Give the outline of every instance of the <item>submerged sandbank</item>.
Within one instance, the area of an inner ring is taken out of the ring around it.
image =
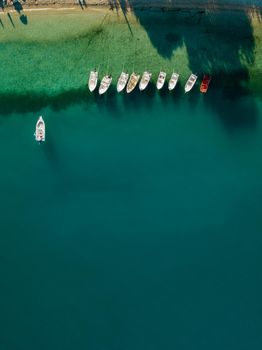
[[[99,68],[100,77],[108,71],[113,75],[113,86],[115,86],[117,79],[123,68],[129,71],[135,70],[141,72],[148,68],[152,71],[154,83],[160,69],[164,69],[170,75],[174,69],[179,72],[181,77],[181,84],[184,84],[189,74],[193,71],[201,76],[205,71],[213,74],[216,88],[221,88],[221,82],[225,85],[229,83],[231,91],[235,86],[236,91],[245,92],[251,91],[257,94],[261,91],[262,34],[259,17],[251,11],[230,11],[218,10],[210,12],[204,12],[196,10],[172,11],[164,11],[157,9],[122,11],[99,7],[88,7],[84,11],[75,5],[74,9],[53,9],[38,11],[24,11],[28,21],[26,25],[21,22],[17,12],[1,14],[2,31],[5,35],[0,37],[1,50],[0,54],[1,62],[7,62],[0,67],[1,82],[0,91],[1,99],[5,101],[20,100],[28,96],[32,96],[43,104],[54,102],[56,97],[63,96],[83,96],[87,93],[86,86],[88,72],[95,67]]]

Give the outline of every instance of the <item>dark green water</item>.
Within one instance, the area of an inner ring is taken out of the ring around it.
[[[227,124],[223,118],[206,105],[205,100],[213,97],[213,103],[220,103],[218,95],[200,96],[196,88],[189,97],[178,91],[173,95],[152,93],[145,97],[135,94],[131,97],[109,95],[88,104],[78,104],[58,112],[48,109],[42,110],[47,126],[46,144],[39,145],[33,141],[33,131],[37,117],[36,113],[18,114],[1,117],[0,136],[1,163],[0,182],[1,190],[0,221],[1,296],[0,301],[1,349],[211,349],[260,349],[262,342],[261,327],[262,289],[261,266],[262,230],[261,207],[262,148],[261,101],[249,96],[224,102],[224,114],[252,106],[256,113],[239,123],[239,117]]]

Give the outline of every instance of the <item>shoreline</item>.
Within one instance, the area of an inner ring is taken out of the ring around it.
[[[235,90],[244,95],[249,94],[261,95],[261,48],[260,19],[251,12],[225,11],[206,12],[201,23],[196,15],[203,13],[196,9],[167,11],[163,14],[161,9],[156,10],[149,8],[144,11],[137,10],[124,12],[120,10],[110,11],[109,7],[89,6],[83,10],[77,4],[70,6],[24,7],[24,13],[28,18],[28,25],[23,24],[16,10],[12,7],[1,16],[2,30],[5,35],[0,40],[4,48],[1,55],[1,61],[10,63],[1,67],[2,84],[0,91],[1,100],[5,101],[4,110],[9,110],[13,99],[20,105],[32,95],[37,106],[57,104],[59,100],[68,99],[73,101],[84,100],[86,95],[85,89],[88,71],[98,65],[101,77],[109,69],[113,77],[112,86],[115,86],[123,64],[128,71],[136,70],[143,73],[146,65],[151,70],[154,83],[161,66],[169,74],[175,69],[180,75],[183,86],[191,72],[196,72],[200,76],[204,73],[211,73],[219,90],[230,96]],[[176,28],[171,29],[175,18]],[[16,60],[10,62],[9,58],[14,56]],[[228,31],[228,23],[232,25]],[[194,31],[197,25],[198,31]]]
[[[129,2],[127,1],[124,6],[117,2],[113,3],[112,1],[106,0],[91,0],[87,1],[83,0],[65,0],[63,1],[55,0],[51,2],[44,0],[37,1],[33,0],[29,0],[25,3],[21,3],[24,10],[41,10],[41,11],[54,9],[75,10],[79,9],[81,10],[96,9],[117,11],[130,12],[134,10],[159,10],[163,12],[168,11],[175,11],[202,10],[206,12],[219,11],[225,10],[232,11],[255,11],[261,18],[262,4],[255,3],[249,4],[241,2],[228,4],[228,1],[224,1],[214,4],[215,3],[188,0],[172,2],[166,2],[162,0],[150,2],[150,3],[146,0],[141,0]],[[14,8],[13,4],[9,2],[0,13],[5,13],[4,9],[9,10]]]

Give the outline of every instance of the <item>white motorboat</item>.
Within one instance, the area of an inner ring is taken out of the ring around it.
[[[40,116],[36,124],[35,135],[34,133],[35,139],[36,141],[40,142],[44,142],[45,140],[45,123],[42,117],[43,116]]]
[[[174,89],[177,83],[179,78],[179,74],[174,72],[173,72],[171,77],[169,81],[168,88],[171,92]]]
[[[107,74],[107,75],[104,76],[99,87],[99,95],[101,95],[105,93],[108,89],[112,81],[112,76]]]
[[[166,72],[160,71],[157,82],[157,88],[158,90],[162,89],[163,86],[165,82],[166,76]]]
[[[118,80],[117,87],[117,91],[120,92],[124,89],[127,83],[129,76],[129,74],[128,73],[122,72]]]
[[[130,77],[128,82],[126,90],[128,94],[129,93],[132,92],[135,88],[140,78],[140,75],[133,72]]]
[[[145,71],[142,76],[141,80],[139,84],[139,88],[141,92],[142,91],[145,90],[151,78],[152,74],[150,73],[151,72]]]
[[[185,91],[186,93],[190,91],[193,87],[197,79],[197,76],[195,74],[191,74],[189,78],[186,83],[185,87]]]
[[[98,80],[98,73],[95,68],[94,70],[90,72],[89,81],[88,80],[88,85],[90,92],[93,92],[96,88]]]

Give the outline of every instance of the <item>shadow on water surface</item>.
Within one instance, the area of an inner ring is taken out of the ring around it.
[[[157,100],[164,105],[168,105],[173,104],[174,108],[187,101],[193,112],[200,99],[204,102],[207,108],[216,113],[227,129],[232,132],[235,129],[244,128],[253,129],[256,127],[258,119],[258,111],[253,97],[249,94],[248,90],[242,89],[241,91],[235,92],[234,86],[230,87],[225,81],[229,82],[233,80],[234,76],[225,76],[213,84],[206,95],[201,94],[196,86],[189,94],[185,95],[183,86],[179,82],[173,92],[169,92],[166,85],[162,90],[157,91],[155,85],[151,82],[146,90],[142,92],[137,88],[129,95],[124,91],[120,94],[116,91],[115,86],[112,86],[105,95],[99,96],[97,91],[92,94],[88,91],[87,87],[62,92],[58,95],[51,96],[31,93],[21,95],[9,94],[2,94],[0,97],[1,100],[0,115],[5,116],[11,113],[20,113],[37,112],[46,107],[50,107],[55,111],[60,111],[74,105],[83,105],[86,109],[95,104],[99,110],[110,112],[107,114],[115,118],[121,118],[124,110],[130,110],[139,112],[148,110],[150,115],[150,108],[154,108],[154,104]],[[47,149],[46,152],[48,157],[53,157],[54,152]],[[214,77],[214,81],[222,77]]]
[[[128,22],[127,12],[131,9],[147,33],[152,44],[160,55],[168,60],[176,56],[176,50],[184,47],[188,55],[188,64],[191,71],[198,74],[200,80],[203,73],[211,73],[213,77],[210,88],[206,96],[200,96],[199,89],[199,81],[187,98],[192,110],[199,99],[203,99],[206,107],[216,114],[229,130],[239,127],[249,127],[253,128],[257,125],[258,113],[254,98],[248,88],[249,75],[245,63],[253,64],[255,44],[250,16],[244,9],[236,11],[224,11],[215,9],[218,0],[212,1],[212,9],[209,1],[198,1],[204,6],[196,10],[186,9],[149,9],[145,11],[133,6],[131,1],[123,0],[110,0],[111,9],[121,10]],[[85,87],[68,91],[52,96],[30,93],[22,95],[8,94],[2,94],[1,101],[0,114],[4,115],[13,112],[26,112],[37,111],[46,106],[50,106],[57,111],[74,104],[81,103],[88,105],[95,103],[101,110],[108,109],[112,115],[118,116],[117,112],[119,108],[118,104],[121,99],[126,109],[133,109],[146,108],[157,95],[163,103],[170,102],[176,104],[183,100],[184,96],[183,86],[179,84],[173,93],[169,93],[166,88],[158,92],[153,84],[150,84],[145,92],[141,92],[137,89],[128,96],[125,92],[118,96],[113,85],[103,97],[96,94],[90,94]],[[255,14],[261,16],[255,8]],[[173,1],[167,1],[168,5]],[[129,21],[127,25],[131,27]],[[93,41],[93,36],[89,39]]]
[[[23,10],[23,6],[22,5],[19,1],[15,1],[14,3],[13,1],[13,6],[16,11],[20,14]]]
[[[42,148],[43,152],[45,155],[49,163],[55,170],[59,172],[61,169],[60,162],[60,158],[57,152],[54,141],[54,138],[52,134],[52,130],[49,130],[48,135],[48,142],[45,142],[39,146],[43,147]]]
[[[210,73],[214,78],[212,84],[215,89],[220,89],[220,95],[215,97],[220,99],[220,104],[212,98],[212,94],[203,101],[216,113],[220,116],[225,125],[231,128],[235,115],[239,115],[238,104],[233,104],[229,118],[225,118],[222,109],[224,98],[228,101],[236,101],[238,97],[250,95],[247,87],[249,79],[248,71],[246,64],[252,64],[254,60],[255,43],[251,15],[256,16],[261,22],[262,5],[258,5],[258,1],[251,0],[246,2],[250,10],[243,6],[234,11],[222,10],[221,5],[227,4],[220,0],[192,0],[189,7],[178,8],[176,0],[167,0],[161,3],[161,7],[147,8],[146,12],[142,6],[136,6],[136,2],[126,0],[118,1],[110,1],[111,9],[119,10],[120,7],[126,18],[129,7],[147,33],[152,44],[162,57],[169,60],[176,55],[176,49],[186,48],[189,68],[201,78],[204,73]],[[249,105],[245,107],[245,112],[249,119],[246,120],[247,124],[255,123],[257,111],[254,103],[251,98]]]
[[[28,20],[26,15],[23,14],[19,17],[21,22],[26,25],[28,24]]]

